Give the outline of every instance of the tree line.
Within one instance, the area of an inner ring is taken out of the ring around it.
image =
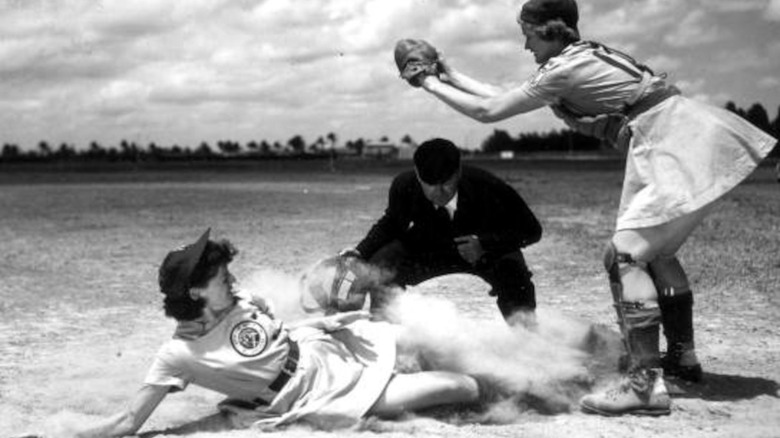
[[[33,150],[24,150],[14,143],[4,143],[0,152],[0,163],[27,162],[95,161],[100,162],[140,162],[237,159],[311,158],[336,156],[338,137],[331,131],[309,143],[300,135],[294,135],[285,142],[260,140],[252,140],[245,143],[229,140],[221,140],[212,145],[205,141],[193,148],[176,144],[165,147],[152,142],[144,146],[132,141],[122,140],[115,146],[101,144],[93,140],[86,148],[81,149],[65,142],[55,145],[43,140]],[[483,140],[478,150],[473,154],[494,154],[504,151],[511,151],[517,153],[545,151],[563,151],[572,152],[600,150],[604,147],[599,140],[580,134],[568,129],[550,131],[545,133],[523,133],[513,136],[506,131],[497,129]],[[731,101],[724,107],[777,138],[780,137],[780,106],[775,119],[770,119],[768,112],[759,102],[744,110]],[[362,138],[346,141],[340,150],[348,155],[361,156],[368,142]],[[400,143],[414,144],[414,140],[407,134],[401,138]],[[780,157],[780,147],[775,147],[771,156]],[[388,137],[381,137],[380,142],[389,142]]]

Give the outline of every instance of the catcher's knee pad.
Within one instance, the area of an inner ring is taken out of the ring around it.
[[[615,302],[623,302],[623,287],[620,270],[630,268],[646,270],[646,263],[637,261],[629,254],[619,252],[615,246],[611,241],[608,245],[604,255],[604,266],[608,274],[611,288]]]
[[[660,300],[670,297],[691,294],[690,287],[687,276],[677,257],[663,257],[655,259],[649,263],[649,270],[657,291]]]
[[[635,260],[630,254],[618,252],[614,244],[610,242],[604,256],[604,265],[609,275],[610,285],[621,328],[625,330],[656,325],[660,320],[660,313],[657,303],[642,301],[625,301],[624,288],[621,271],[635,269],[647,272],[647,263]]]

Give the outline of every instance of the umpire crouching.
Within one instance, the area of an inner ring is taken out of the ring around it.
[[[437,138],[421,143],[414,155],[414,170],[406,171],[395,177],[390,188],[388,204],[384,213],[354,250],[354,254],[389,273],[388,283],[403,287],[416,284],[437,276],[454,273],[468,273],[481,277],[492,287],[491,291],[504,318],[510,324],[532,320],[536,306],[535,289],[521,249],[540,240],[542,231],[540,223],[524,201],[512,187],[485,170],[461,165],[460,151],[451,141]],[[381,312],[389,298],[386,290],[372,291],[371,308],[373,313]]]

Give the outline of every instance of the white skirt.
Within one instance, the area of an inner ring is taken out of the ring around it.
[[[290,334],[299,343],[300,355],[297,370],[282,390],[270,404],[255,411],[254,427],[271,427],[302,420],[328,429],[351,426],[363,417],[381,396],[394,372],[396,353],[396,331],[387,323],[360,320],[329,334],[313,329],[297,329]]]
[[[623,188],[616,226],[617,230],[644,228],[660,225],[695,211],[718,199],[749,176],[776,143],[775,139],[732,112],[675,95],[638,116],[628,124],[632,133],[629,145]]]

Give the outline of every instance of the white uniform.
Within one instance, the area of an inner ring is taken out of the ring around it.
[[[632,106],[648,101],[653,94],[668,89],[663,77],[655,74],[629,57],[599,44],[583,41],[570,45],[539,68],[534,77],[523,85],[526,93],[552,106],[562,107],[575,117],[588,117],[605,114],[629,112],[630,116],[623,126],[623,133],[630,132],[627,157],[625,177],[617,221],[617,230],[651,227],[665,223],[700,209],[732,189],[749,175],[774,146],[776,140],[740,117],[728,111],[675,95],[631,113]]]
[[[315,329],[300,329],[289,332],[279,321],[273,319],[252,304],[242,300],[210,331],[194,339],[174,338],[161,347],[145,379],[145,384],[167,386],[181,390],[191,383],[224,394],[230,398],[253,402],[263,401],[268,402],[255,412],[262,423],[274,425],[301,419],[312,421],[345,422],[356,421],[368,411],[384,390],[392,374],[395,361],[395,331],[387,329],[386,324],[358,321],[329,334]],[[295,373],[278,394],[267,387],[278,375],[287,357],[289,337],[299,343],[300,355]]]

